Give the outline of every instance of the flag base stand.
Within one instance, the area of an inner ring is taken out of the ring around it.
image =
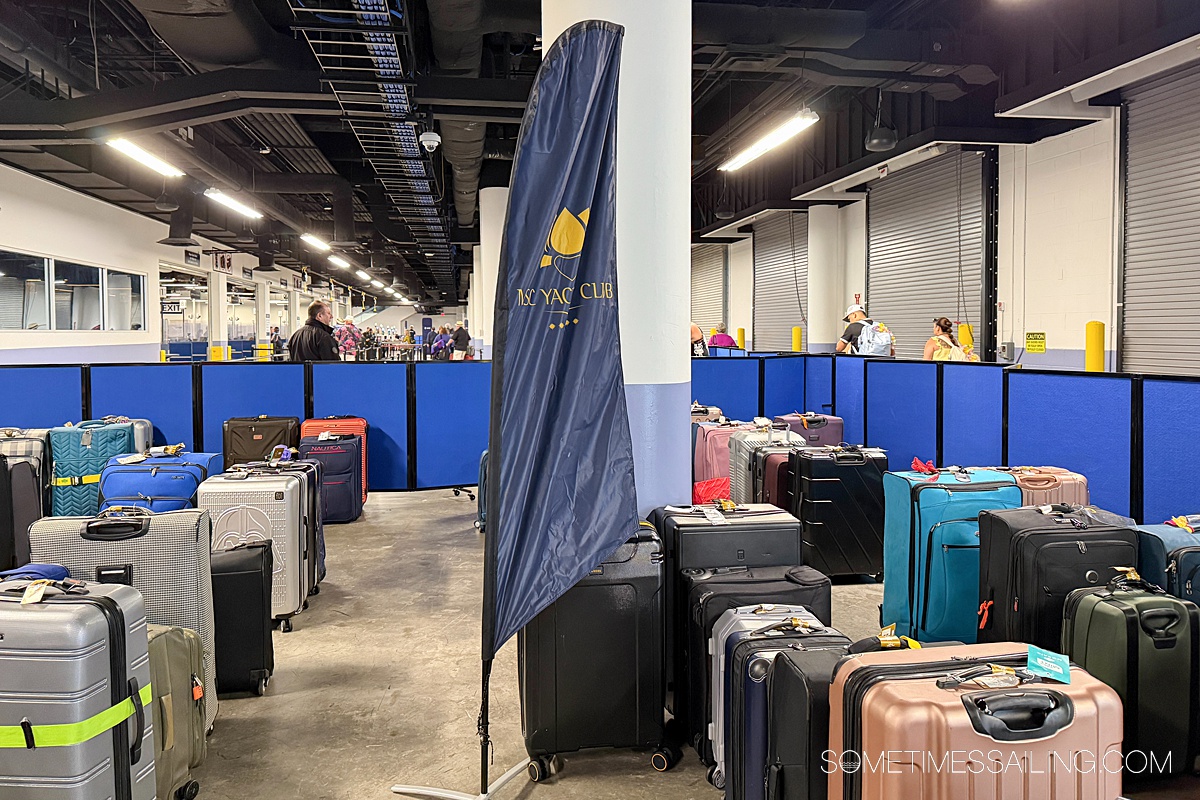
[[[418,797],[438,798],[440,800],[489,800],[498,791],[520,774],[526,771],[531,760],[527,758],[511,768],[502,775],[481,794],[470,794],[462,792],[432,787],[397,785],[391,787],[391,792],[397,794]]]

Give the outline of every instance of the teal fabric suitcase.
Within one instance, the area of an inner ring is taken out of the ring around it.
[[[99,483],[101,474],[108,461],[116,456],[134,453],[134,425],[130,423],[107,424],[101,421],[85,421],[76,426],[55,427],[50,432],[50,444],[52,463],[51,494],[52,516],[93,516],[99,511]]]
[[[885,516],[884,529],[884,600],[882,610],[882,624],[897,624],[896,633],[925,642],[957,641],[975,643],[979,603],[979,558],[978,515],[982,510],[1016,508],[1022,505],[1022,493],[1012,474],[991,469],[941,470],[936,476],[917,472],[890,472],[884,475]]]

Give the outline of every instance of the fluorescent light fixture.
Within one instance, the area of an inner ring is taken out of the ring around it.
[[[303,233],[300,238],[307,244],[321,251],[328,251],[332,248],[329,244],[318,238],[308,233]]]
[[[819,115],[810,109],[804,108],[792,118],[768,133],[749,147],[717,168],[721,171],[735,171],[789,140],[805,129],[819,121]]]
[[[328,261],[338,268],[345,269],[349,268],[350,264],[347,260],[335,255],[330,255]]]
[[[370,280],[371,276],[363,270],[359,270],[355,273],[360,279],[365,280]]]
[[[385,286],[384,285],[381,281],[377,280],[372,280],[371,285],[377,288],[382,288]]]
[[[126,139],[118,138],[106,141],[106,144],[136,161],[166,177],[182,177],[185,173],[169,163],[155,156]]]
[[[244,204],[214,188],[211,188],[205,191],[205,196],[218,203],[246,217],[254,219],[261,219],[264,214]]]

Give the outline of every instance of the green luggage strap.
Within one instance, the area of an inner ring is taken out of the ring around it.
[[[133,695],[119,703],[85,720],[76,723],[33,725],[26,718],[21,724],[13,726],[0,726],[0,749],[32,749],[40,747],[64,747],[84,743],[114,728],[152,704],[153,694],[151,685],[147,684]]]

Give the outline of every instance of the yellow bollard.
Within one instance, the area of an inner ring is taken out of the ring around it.
[[[737,339],[737,346],[742,349],[745,349],[745,329],[740,327],[737,330],[736,341]]]
[[[710,329],[710,338],[716,335],[717,334],[717,330],[715,327],[711,328]]]
[[[1085,371],[1092,372],[1105,372],[1105,326],[1103,322],[1097,321],[1091,321],[1086,324],[1085,345]]]
[[[802,329],[799,325],[792,328],[792,352],[802,352]]]
[[[167,358],[168,354],[166,350],[160,350],[160,363],[166,363],[168,359]]]
[[[958,340],[961,347],[965,349],[974,345],[973,330],[973,326],[967,323],[960,323],[958,326]]]

